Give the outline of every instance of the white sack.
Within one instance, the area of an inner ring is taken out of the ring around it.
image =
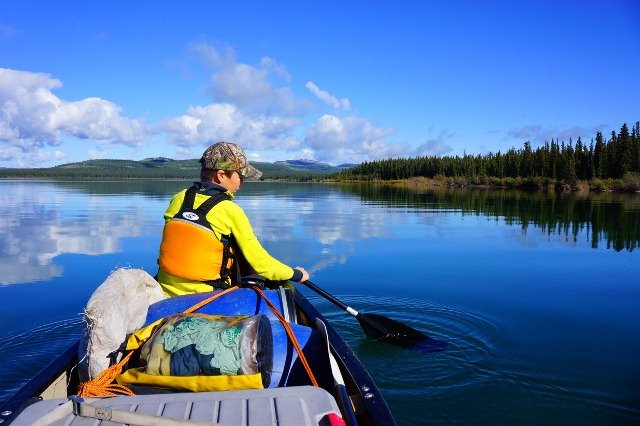
[[[96,289],[85,307],[84,316],[85,327],[83,339],[80,344],[79,351],[80,362],[79,367],[80,378],[83,382],[93,378],[109,366],[108,354],[118,349],[128,334],[142,327],[145,321],[149,305],[166,298],[158,282],[144,270],[123,268],[113,271],[101,285]]]

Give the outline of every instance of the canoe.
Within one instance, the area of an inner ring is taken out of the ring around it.
[[[199,309],[196,313],[227,315],[267,315],[273,328],[273,369],[268,386],[260,389],[248,389],[189,392],[150,387],[141,393],[95,398],[79,398],[75,396],[79,384],[78,367],[78,351],[80,340],[58,356],[16,392],[14,396],[0,407],[0,420],[3,424],[61,424],[86,425],[110,424],[174,424],[277,425],[394,425],[395,421],[380,391],[354,352],[311,302],[290,283],[261,290],[271,303],[260,298],[252,288],[244,287],[223,296]],[[208,292],[194,295],[180,296],[160,301],[150,306],[147,315],[147,323],[182,310],[208,297]],[[296,351],[283,335],[283,326],[267,305],[272,304],[296,335],[308,363],[318,385],[311,384]],[[216,289],[211,295],[221,291]]]

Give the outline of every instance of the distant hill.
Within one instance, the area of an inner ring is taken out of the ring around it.
[[[358,165],[357,163],[343,163],[335,166],[341,170],[343,170],[354,167]]]
[[[358,164],[350,163],[345,163],[335,166],[313,160],[303,159],[296,160],[292,160],[276,161],[276,164],[284,163],[292,167],[308,170],[314,170],[332,173],[356,166]]]
[[[198,179],[200,170],[200,165],[197,159],[181,160],[176,160],[164,157],[146,158],[140,161],[130,160],[100,159],[64,164],[48,168],[32,168],[26,169],[0,168],[0,178],[76,178],[80,179],[113,178],[155,178]],[[294,180],[317,180],[334,173],[341,171],[345,167],[335,166],[310,160],[289,160],[272,163],[264,162],[250,162],[263,173],[262,179],[273,180],[281,179]]]
[[[317,161],[313,160],[303,159],[296,159],[298,160],[293,160],[277,161],[273,164],[278,165],[284,165],[297,170],[311,171],[319,173],[333,173],[338,172],[343,169],[338,166],[333,166],[325,163],[321,163]]]

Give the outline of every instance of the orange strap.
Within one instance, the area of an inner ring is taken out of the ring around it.
[[[182,313],[188,314],[192,313],[206,305],[211,302],[226,294],[239,288],[238,286],[233,286],[211,296],[201,301],[189,308]]]
[[[93,379],[80,384],[77,395],[83,397],[113,396],[120,395],[136,395],[129,387],[115,383],[116,376],[121,373],[123,368],[130,358],[134,351],[130,351],[120,362],[110,366]],[[187,314],[192,313],[197,310],[216,299],[238,288],[239,287],[230,287],[192,306],[183,312]]]
[[[308,375],[313,386],[318,387],[318,383],[303,352],[295,335],[289,324],[278,310],[266,296],[262,290],[257,286],[252,286],[250,287],[261,296],[267,304],[270,309],[282,324],[286,331],[288,336],[297,352],[298,356]]]

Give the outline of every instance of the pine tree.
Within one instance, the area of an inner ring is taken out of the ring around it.
[[[593,156],[594,172],[594,177],[599,178],[604,178],[608,172],[606,146],[601,132],[597,132],[595,140],[595,144]]]
[[[618,138],[619,142],[619,148],[621,152],[621,157],[620,178],[626,173],[635,171],[636,167],[635,163],[636,159],[633,140],[632,140],[626,123],[624,123],[621,128]]]
[[[522,177],[529,178],[534,176],[534,156],[532,151],[530,142],[525,140],[524,144],[524,148],[522,154],[522,158],[520,174]]]

